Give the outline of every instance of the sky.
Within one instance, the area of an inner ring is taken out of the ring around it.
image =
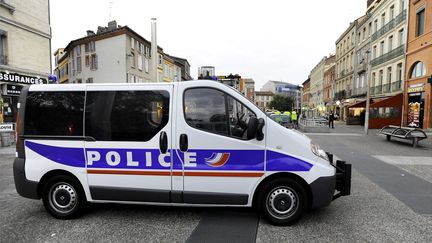
[[[248,0],[220,0],[216,1],[196,0],[148,0],[144,1],[134,0],[51,0],[52,51],[65,47],[70,41],[86,36],[86,30],[97,30],[97,26],[107,26],[108,20],[116,20],[119,25],[126,25],[151,42],[151,18],[157,18],[157,43],[166,53],[187,59],[191,65],[191,75],[196,79],[199,66],[214,66],[218,75],[238,74],[245,78],[255,79],[255,89],[259,90],[263,84],[269,80],[276,80],[299,84],[305,81],[313,67],[325,56],[335,53],[335,42],[353,21],[366,13],[366,0],[268,0],[264,1]]]

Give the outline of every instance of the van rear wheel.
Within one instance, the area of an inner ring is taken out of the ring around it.
[[[264,186],[259,198],[260,202],[259,206],[262,215],[273,225],[291,225],[300,218],[307,207],[307,195],[304,188],[295,180],[288,178],[281,178],[270,182]]]
[[[83,210],[85,202],[85,198],[84,193],[79,183],[75,179],[68,176],[62,175],[50,177],[43,187],[42,195],[43,203],[46,209],[53,217],[61,219],[69,219],[77,217]]]

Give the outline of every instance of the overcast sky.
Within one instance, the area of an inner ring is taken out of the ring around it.
[[[300,85],[306,79],[311,70],[324,56],[335,52],[335,41],[356,18],[364,14],[366,10],[366,0],[258,0],[220,0],[216,1],[194,0],[154,0],[150,1],[128,0],[51,0],[52,51],[65,46],[71,41],[85,36],[87,30],[97,30],[97,26],[106,26],[110,18],[110,2],[112,2],[111,19],[115,19],[119,25],[127,25],[146,39],[151,41],[151,17],[157,17],[158,43],[168,54],[188,59],[191,66],[191,75],[197,79],[197,67],[202,66],[215,66],[217,75],[235,74],[255,79],[257,91],[267,80],[280,80]]]

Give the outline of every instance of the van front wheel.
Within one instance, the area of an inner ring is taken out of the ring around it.
[[[291,225],[301,217],[306,208],[307,200],[306,193],[303,187],[297,181],[287,178],[282,179],[278,179],[270,182],[264,186],[259,198],[260,202],[260,209],[262,214],[271,224],[278,225]]]
[[[68,176],[59,175],[51,178],[46,182],[42,192],[43,193],[42,197],[44,206],[46,209],[53,217],[61,219],[69,219],[74,218],[80,214],[84,206],[85,202],[85,197],[83,192],[78,182],[74,179]]]

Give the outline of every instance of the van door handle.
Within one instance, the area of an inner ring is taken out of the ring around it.
[[[164,154],[167,152],[168,148],[168,142],[167,135],[165,131],[162,131],[160,134],[159,144],[161,153]]]
[[[188,138],[186,134],[181,134],[180,137],[180,151],[185,152],[187,151],[188,147]]]

